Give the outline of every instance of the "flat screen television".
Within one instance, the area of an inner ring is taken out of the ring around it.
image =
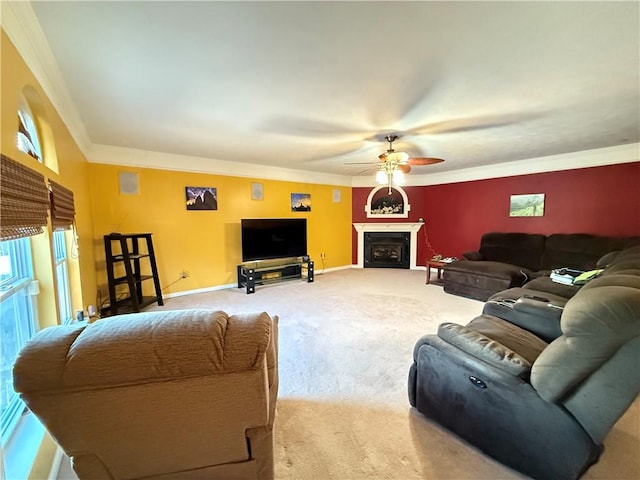
[[[244,262],[250,261],[303,256],[307,254],[307,219],[286,218],[284,219],[241,219],[242,257]]]

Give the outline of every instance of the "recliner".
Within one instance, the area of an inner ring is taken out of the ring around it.
[[[545,341],[530,331],[499,317],[483,314],[465,326],[443,323],[436,334],[423,336],[414,347],[414,360],[409,373],[409,401],[418,410],[501,462],[534,478],[547,479],[574,479],[580,477],[601,455],[606,435],[640,392],[640,376],[637,369],[640,355],[640,247],[633,247],[620,253],[600,278],[592,280],[567,301],[560,319],[560,336]]]
[[[251,479],[270,480],[274,477],[273,454],[273,427],[278,387],[277,345],[278,319],[265,313],[233,315],[211,310],[183,310],[137,313],[106,318],[91,324],[50,327],[38,332],[23,349],[14,365],[14,388],[72,461],[74,470],[81,479]]]

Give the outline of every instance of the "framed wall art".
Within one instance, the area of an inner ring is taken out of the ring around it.
[[[291,212],[307,212],[311,211],[311,201],[310,194],[295,193],[291,193]]]
[[[532,194],[510,195],[510,202],[509,217],[536,217],[543,216],[544,212],[544,208],[545,194],[542,193],[538,194]]]
[[[213,187],[198,187],[189,186],[185,187],[186,197],[186,210],[218,210],[217,193],[217,189]]]

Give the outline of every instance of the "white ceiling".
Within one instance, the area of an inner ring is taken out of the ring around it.
[[[378,155],[386,150],[385,134],[398,131],[402,137],[394,146],[413,155],[445,158],[442,164],[412,168],[413,175],[441,172],[640,142],[640,11],[638,2],[175,2],[30,2],[60,69],[70,95],[91,143],[197,157],[212,161],[228,161],[352,176],[371,175]],[[347,162],[374,162],[370,165],[351,165]]]

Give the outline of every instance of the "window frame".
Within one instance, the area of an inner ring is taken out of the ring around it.
[[[31,240],[27,237],[9,240],[0,241],[0,252],[10,255],[10,265],[13,273],[0,281],[0,330],[2,337],[2,348],[0,352],[0,393],[3,407],[0,411],[0,441],[3,446],[7,444],[20,419],[25,408],[24,404],[17,394],[13,389],[13,379],[12,368],[18,353],[27,341],[34,335],[38,328],[36,309],[34,298],[30,290],[34,277]],[[9,330],[7,320],[13,320],[14,331]],[[7,334],[13,334],[12,338],[7,338]],[[7,309],[15,315],[11,317]],[[19,310],[16,320],[15,314]]]
[[[18,131],[16,135],[16,143],[18,150],[29,155],[37,160],[41,163],[44,163],[42,148],[42,144],[34,118],[28,103],[23,97],[18,110]]]
[[[67,238],[65,230],[57,230],[53,232],[53,237],[52,241],[53,245],[54,259],[58,305],[58,311],[61,324],[68,324],[73,322],[73,315],[69,277]]]

